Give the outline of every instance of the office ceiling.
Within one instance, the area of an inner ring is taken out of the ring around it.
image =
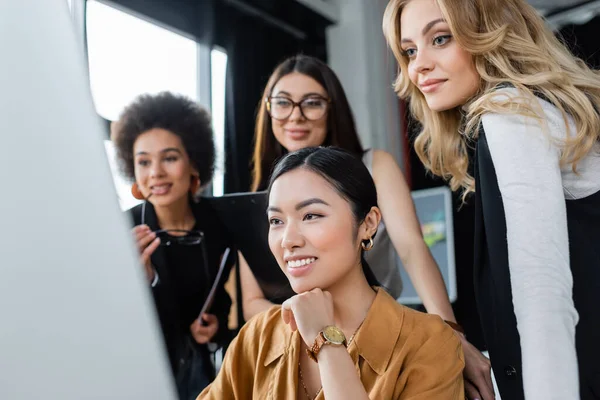
[[[567,10],[573,7],[581,5],[585,3],[593,3],[593,1],[585,0],[529,0],[529,3],[538,9],[545,15],[553,14],[560,11]]]

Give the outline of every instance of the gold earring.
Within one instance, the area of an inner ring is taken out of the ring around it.
[[[370,236],[368,245],[365,245],[365,241],[361,242],[361,246],[364,251],[370,251],[373,247],[374,245],[372,237],[371,238]]]
[[[133,197],[139,200],[144,200],[145,198],[143,194],[141,192],[138,185],[134,182],[132,185],[131,190]]]

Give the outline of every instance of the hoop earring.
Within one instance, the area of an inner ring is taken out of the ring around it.
[[[131,189],[131,193],[133,197],[139,200],[145,200],[145,198],[141,192],[137,184],[138,183],[133,183]]]
[[[373,248],[374,244],[372,237],[369,238],[369,242],[366,246],[364,241],[361,242],[361,246],[364,251],[369,251]]]
[[[198,176],[194,175],[191,176],[190,191],[192,195],[194,195],[198,192],[200,185],[200,180]]]

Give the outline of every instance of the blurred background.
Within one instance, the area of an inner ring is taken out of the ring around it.
[[[138,203],[130,194],[130,184],[120,177],[114,159],[114,150],[110,140],[110,124],[117,119],[124,106],[141,93],[155,93],[166,90],[187,95],[212,111],[218,158],[215,177],[207,194],[216,196],[249,190],[255,112],[267,79],[275,66],[287,57],[299,53],[315,56],[328,63],[339,77],[349,98],[364,147],[385,149],[396,157],[413,191],[444,186],[444,182],[427,175],[411,148],[411,141],[418,128],[406,113],[406,107],[393,93],[392,84],[397,68],[383,38],[381,26],[386,0],[67,0],[75,30],[89,67],[89,79],[96,111],[106,129],[105,145],[122,209],[127,209]],[[600,1],[562,0],[530,0],[554,31],[566,42],[573,52],[594,67],[600,67]],[[457,317],[465,326],[472,343],[482,345],[472,288],[473,216],[470,203],[460,207],[459,198],[452,198],[453,239],[451,243],[457,294],[454,306]]]

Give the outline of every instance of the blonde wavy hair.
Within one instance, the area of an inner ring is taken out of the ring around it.
[[[462,107],[440,112],[430,110],[424,97],[408,77],[408,58],[402,53],[400,19],[403,8],[412,0],[391,0],[385,11],[383,23],[384,35],[398,62],[400,71],[393,87],[400,97],[410,101],[411,112],[423,127],[415,141],[415,150],[427,169],[449,181],[452,190],[463,189],[464,196],[475,190],[474,178],[468,172],[468,148],[477,137],[482,115],[486,112],[519,114],[535,118],[545,125],[545,120],[539,102],[521,101],[534,98],[534,91],[543,96],[561,111],[566,124],[568,115],[574,120],[576,133],[568,132],[567,139],[561,142],[561,166],[571,164],[575,172],[577,162],[590,152],[596,142],[600,141],[600,116],[596,110],[600,110],[600,74],[590,69],[582,60],[575,58],[546,25],[535,9],[523,0],[436,0],[455,40],[463,48],[470,53],[481,79],[479,91]],[[520,90],[521,96],[501,100],[493,92],[498,86],[509,83]]]

